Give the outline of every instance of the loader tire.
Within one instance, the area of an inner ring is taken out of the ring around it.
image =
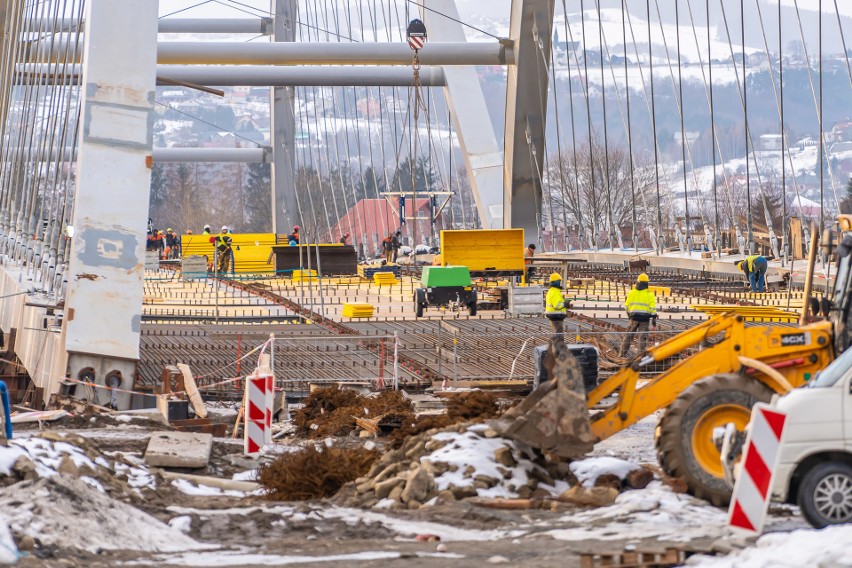
[[[733,421],[738,430],[743,430],[750,419],[752,407],[758,402],[769,402],[774,392],[768,387],[756,379],[737,374],[717,374],[697,381],[681,392],[675,401],[669,405],[659,422],[655,441],[658,459],[663,470],[670,476],[684,479],[691,495],[707,500],[717,507],[729,504],[732,490],[725,484],[719,451],[712,440],[713,430]]]

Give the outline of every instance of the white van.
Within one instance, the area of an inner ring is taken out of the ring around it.
[[[803,515],[812,526],[820,528],[830,525],[852,522],[852,348],[850,348],[816,376],[807,387],[796,389],[775,400],[774,406],[788,415],[773,485],[773,499],[799,505]]]

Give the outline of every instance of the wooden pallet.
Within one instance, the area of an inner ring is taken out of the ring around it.
[[[685,561],[686,556],[685,551],[672,548],[662,550],[648,550],[622,551],[610,553],[590,553],[582,554],[580,558],[580,568],[596,568],[600,567],[615,568],[668,568],[680,565]]]

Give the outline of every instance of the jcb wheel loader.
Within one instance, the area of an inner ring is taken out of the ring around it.
[[[587,394],[584,410],[577,402],[583,388],[578,366],[563,362],[567,348],[555,335],[550,343],[551,379],[505,415],[498,425],[504,435],[562,458],[578,458],[597,441],[603,440],[657,411],[664,411],[656,429],[655,441],[660,465],[667,474],[684,479],[691,493],[716,505],[727,505],[731,491],[724,480],[720,452],[714,441],[714,432],[732,422],[741,431],[749,421],[752,405],[807,383],[849,345],[850,307],[852,296],[852,217],[840,216],[841,235],[836,283],[828,321],[820,321],[797,327],[746,321],[734,312],[714,317],[647,350],[639,360],[621,369]],[[639,375],[650,366],[692,350],[696,352],[651,378]],[[813,238],[810,267],[805,287],[805,297],[809,297],[817,237]],[[612,404],[600,404],[613,394],[617,397]]]

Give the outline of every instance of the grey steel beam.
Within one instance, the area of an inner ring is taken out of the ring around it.
[[[412,52],[406,43],[245,43],[223,42],[159,42],[158,47],[158,63],[170,65],[319,65],[403,65],[410,66],[412,62]],[[425,65],[504,65],[514,63],[513,52],[497,42],[483,43],[429,43],[420,51],[420,64]]]
[[[545,128],[554,3],[550,0],[511,0],[510,37],[514,42],[514,59],[518,64],[508,68],[506,115],[504,138],[504,227],[524,228],[526,241],[530,243],[539,242],[539,235],[542,195],[541,178],[545,153]]]
[[[295,182],[295,139],[296,127],[295,104],[295,88],[291,86],[275,86],[270,89],[270,116],[272,149],[271,192],[272,229],[275,234],[288,234],[293,226],[305,223],[300,219]],[[273,40],[277,42],[296,42],[296,28],[294,24],[298,18],[298,0],[271,0],[271,7],[275,9]]]
[[[158,33],[238,34],[271,34],[272,18],[264,18],[214,19],[197,18],[166,18],[158,20]],[[51,29],[56,32],[77,31],[77,21],[72,19],[50,20],[44,26],[41,19],[28,19],[25,23],[25,32],[38,32],[44,29]]]
[[[232,86],[280,87],[289,86],[395,86],[408,87],[412,85],[413,75],[410,69],[401,67],[323,66],[247,66],[239,65],[217,66],[198,66],[158,65],[157,70],[158,79],[184,81],[200,85],[221,87]],[[54,69],[43,64],[18,64],[17,71],[22,74],[15,84],[52,84]],[[445,70],[439,66],[423,66],[420,72],[422,86],[439,87],[446,85]],[[73,77],[79,75],[79,64],[71,67],[66,72]],[[65,76],[57,75],[62,82],[67,80]]]
[[[450,108],[455,129],[458,135],[470,185],[474,195],[482,226],[486,228],[503,228],[503,160],[476,70],[473,66],[448,66],[443,69],[446,81],[445,97]],[[421,9],[421,15],[427,28],[430,46],[437,42],[451,42],[460,43],[465,41],[465,35],[454,0],[424,0],[425,4]]]
[[[133,388],[139,351],[145,262],[145,238],[151,179],[147,158],[152,152],[156,54],[157,3],[148,0],[89,0],[87,6],[88,31],[85,38],[83,80],[86,87],[81,90],[81,116],[72,225],[74,229],[67,272],[67,292],[64,323],[65,348],[68,353],[68,371],[72,379],[105,384],[128,390]],[[120,408],[129,408],[130,396],[127,392],[109,391],[95,388],[95,402],[104,405],[113,403]],[[78,387],[79,396],[85,396],[86,389]]]

